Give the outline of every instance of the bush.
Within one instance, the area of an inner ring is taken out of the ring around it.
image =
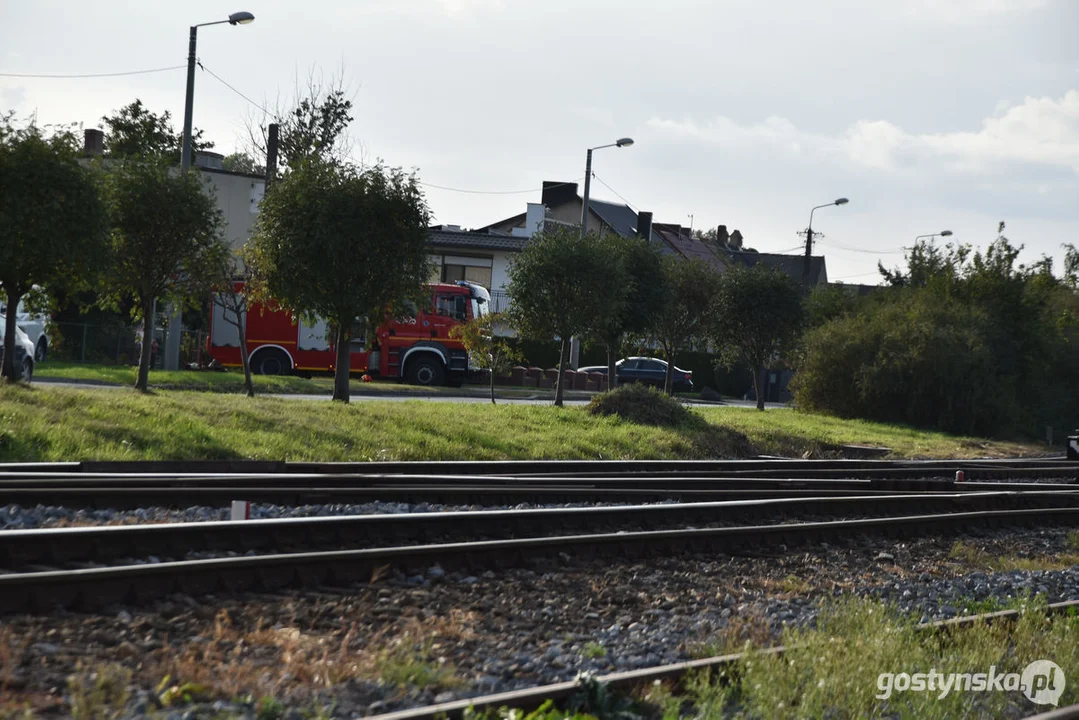
[[[661,391],[638,384],[628,384],[593,397],[587,408],[590,414],[602,416],[614,415],[627,422],[677,429],[687,434],[692,440],[694,448],[694,457],[699,459],[755,457],[758,453],[745,435],[725,427],[714,425]]]
[[[617,388],[613,391],[603,393],[593,397],[587,407],[589,412],[594,415],[616,415],[625,421],[642,424],[673,428],[694,425],[705,421],[692,413],[680,402],[655,389],[638,384],[627,384]]]
[[[1016,411],[1015,399],[999,375],[993,348],[985,340],[989,323],[984,313],[955,302],[920,293],[899,295],[893,303],[872,307],[859,315],[837,318],[808,333],[799,370],[792,383],[795,403],[805,410],[927,427],[971,434],[992,434],[1004,428]]]

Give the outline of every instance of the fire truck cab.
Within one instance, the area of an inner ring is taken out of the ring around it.
[[[490,313],[490,294],[484,287],[464,280],[451,284],[429,284],[430,301],[426,307],[412,309],[400,317],[388,319],[372,331],[361,318],[353,325],[350,353],[350,372],[386,378],[400,378],[417,385],[462,384],[468,373],[468,355],[461,342],[449,336],[451,328]],[[246,341],[252,372],[258,374],[304,374],[335,371],[336,351],[329,326],[322,318],[309,323],[278,307],[251,304],[245,318]],[[242,367],[239,335],[226,303],[215,296],[207,351],[223,367]],[[243,283],[236,283],[236,292],[242,292]]]

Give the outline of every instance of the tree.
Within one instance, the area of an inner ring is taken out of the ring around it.
[[[491,313],[450,329],[450,337],[459,338],[475,364],[490,371],[490,391],[492,404],[496,404],[495,393],[495,379],[497,375],[503,375],[511,368],[513,363],[523,360],[523,355],[503,337],[495,335],[495,328],[506,320],[502,313]]]
[[[524,336],[543,341],[558,337],[561,342],[558,376],[554,405],[562,407],[568,344],[572,336],[593,336],[600,318],[621,312],[624,301],[626,283],[621,264],[611,262],[607,243],[594,233],[580,237],[579,230],[572,227],[557,227],[534,235],[510,267],[508,292],[511,302],[509,314],[513,325]]]
[[[221,255],[221,263],[218,268],[218,275],[214,283],[214,301],[222,306],[222,318],[237,329],[244,381],[245,394],[249,397],[255,396],[251,374],[251,369],[246,337],[246,321],[248,306],[246,286],[252,281],[250,267],[244,263],[238,253],[230,252]],[[237,291],[236,287],[238,282],[244,282],[244,289]]]
[[[379,165],[362,170],[312,156],[291,170],[270,189],[263,201],[245,259],[252,267],[252,290],[255,297],[274,301],[298,315],[324,317],[334,332],[337,356],[333,399],[349,402],[350,342],[354,322],[360,318],[373,328],[382,322],[388,312],[403,310],[409,300],[419,300],[429,273],[426,244],[429,212],[417,177]]]
[[[205,295],[216,278],[228,248],[222,237],[222,219],[214,199],[204,190],[202,178],[196,174],[179,174],[161,160],[155,161],[119,161],[106,171],[106,194],[112,219],[110,289],[106,301],[115,304],[127,296],[135,296],[136,314],[143,320],[143,339],[136,390],[147,391],[150,353],[153,336],[153,308],[156,299],[164,297],[178,303]]]
[[[265,167],[258,164],[249,154],[242,152],[237,152],[226,156],[223,160],[223,169],[233,172],[245,173],[255,175],[265,175]]]
[[[612,267],[617,266],[624,279],[622,302],[618,310],[596,318],[594,337],[606,347],[608,359],[608,377],[609,389],[617,387],[616,360],[627,336],[638,336],[647,332],[667,301],[668,291],[659,254],[655,247],[638,238],[624,238],[616,234],[603,235],[604,241],[608,247],[606,251]]]
[[[758,410],[764,411],[764,395],[761,381],[763,372],[790,350],[797,339],[803,323],[801,289],[783,272],[760,263],[750,268],[737,267],[730,269],[722,275],[711,307],[713,340],[728,368],[740,359],[753,367],[754,385]]]
[[[7,307],[2,376],[13,382],[19,375],[15,367],[16,309],[21,299],[37,284],[74,291],[88,282],[103,256],[107,235],[107,218],[104,205],[90,171],[78,164],[78,140],[68,131],[62,130],[47,136],[34,123],[24,128],[15,128],[11,114],[0,118],[0,281],[7,298]]]
[[[721,274],[701,260],[686,260],[676,256],[667,256],[661,259],[665,283],[669,290],[668,299],[654,321],[651,334],[663,350],[668,364],[664,388],[669,396],[673,391],[673,372],[679,352],[696,339],[703,338],[708,329],[709,307],[718,289]]]
[[[181,160],[183,135],[173,127],[169,110],[159,115],[147,109],[140,99],[136,100],[110,115],[102,118],[106,126],[104,148],[105,156],[111,158],[160,158],[178,166]],[[212,142],[203,140],[203,131],[195,129],[192,134],[192,154],[214,147]]]
[[[346,131],[353,118],[351,113],[353,105],[343,81],[344,72],[326,82],[312,74],[308,78],[306,88],[301,90],[298,82],[295,93],[297,98],[294,104],[278,103],[273,112],[264,114],[257,120],[247,120],[247,135],[245,155],[257,167],[265,167],[269,137],[269,125],[275,123],[279,126],[278,147],[278,167],[286,172],[299,167],[308,158],[318,158],[342,164],[348,161],[352,150],[352,144]]]

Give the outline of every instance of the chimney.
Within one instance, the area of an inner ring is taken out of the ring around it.
[[[577,188],[577,183],[572,183],[548,181],[544,181],[542,191],[541,201],[543,205],[549,208],[554,208],[564,204],[578,199]]]
[[[717,231],[716,242],[721,248],[728,246],[730,237],[728,233],[726,225],[718,225]]]
[[[653,213],[651,212],[643,211],[638,213],[637,224],[637,235],[646,241],[650,241],[652,226],[652,221]]]
[[[103,155],[104,134],[102,130],[94,128],[84,130],[84,145],[83,154],[87,157],[99,157]]]

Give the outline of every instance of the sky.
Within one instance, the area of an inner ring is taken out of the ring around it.
[[[1045,254],[1060,259],[1062,245],[1079,239],[1079,0],[527,0],[236,0],[235,8],[218,2],[0,0],[0,108],[46,123],[80,123],[87,127],[136,98],[183,125],[184,69],[102,78],[31,78],[9,74],[99,74],[184,66],[189,25],[223,19],[229,11],[250,10],[257,19],[247,26],[216,25],[199,30],[194,121],[224,154],[242,148],[247,126],[260,120],[263,108],[289,103],[309,77],[341,78],[356,106],[350,132],[356,159],[418,170],[435,222],[476,228],[525,211],[526,202],[539,202],[542,181],[583,181],[586,150],[630,135],[633,147],[596,150],[592,196],[654,212],[655,222],[741,230],[746,245],[765,252],[797,251],[812,208],[846,196],[850,204],[817,210],[812,222],[832,280],[877,283],[876,262],[895,268],[916,236],[952,229],[953,240],[983,247],[995,238],[999,220],[1030,262]]]

